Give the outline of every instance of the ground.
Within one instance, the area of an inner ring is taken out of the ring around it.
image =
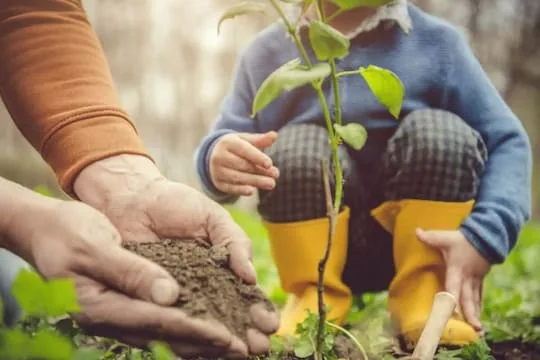
[[[182,242],[167,241],[156,245],[128,245],[129,249],[156,261],[169,270],[185,288],[176,306],[193,315],[217,317],[243,337],[250,321],[246,314],[251,304],[265,300],[264,293],[278,307],[284,304],[285,296],[280,288],[276,270],[272,262],[265,230],[256,216],[233,209],[229,209],[234,218],[244,229],[253,242],[255,265],[261,290],[242,283],[226,266],[227,255],[224,248],[211,248],[198,242]],[[540,261],[540,224],[530,224],[524,230],[516,248],[504,264],[495,266],[486,280],[483,319],[487,332],[485,341],[463,349],[440,349],[437,360],[465,359],[492,360],[540,360]],[[68,317],[56,322],[38,315],[28,318],[14,330],[3,328],[0,316],[0,359],[83,360],[153,360],[170,360],[167,349],[158,345],[149,352],[133,349],[108,339],[89,337],[81,334]],[[386,309],[386,293],[362,295],[358,297],[343,329],[330,328],[325,338],[325,360],[362,359],[365,353],[369,359],[396,359],[403,355],[388,330],[389,319]],[[77,305],[74,291],[59,283],[47,285],[35,274],[27,273],[18,283],[19,296],[24,296],[35,314],[46,314],[56,317]],[[311,359],[313,351],[312,339],[317,319],[313,314],[302,326],[300,339],[291,346],[285,346],[283,341],[273,337],[271,354],[263,357],[256,357],[251,360],[279,360]],[[49,296],[55,301],[41,301]],[[219,290],[220,296],[218,300],[215,295]]]
[[[482,320],[487,331],[486,336],[487,344],[491,349],[491,355],[498,360],[525,360],[540,359],[540,260],[540,224],[530,224],[523,231],[517,246],[503,265],[494,266],[485,282],[484,306]],[[388,319],[386,308],[386,293],[379,294],[365,294],[357,299],[349,318],[348,323],[352,333],[357,337],[370,355],[369,359],[378,358],[392,359],[387,352],[392,348],[392,342],[388,339],[384,329]],[[280,289],[276,271],[269,254],[269,248],[265,230],[257,218],[235,209],[231,209],[234,218],[245,230],[253,241],[255,257],[255,265],[257,270],[259,283],[274,303],[283,304],[285,297]],[[439,359],[489,359],[488,355],[476,354],[469,355],[449,350],[440,353]],[[472,347],[471,352],[479,350]]]

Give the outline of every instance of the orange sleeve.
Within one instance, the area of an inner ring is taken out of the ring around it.
[[[72,185],[75,178],[82,169],[93,162],[118,154],[127,153],[149,156],[145,151],[132,121],[120,107],[108,65],[99,41],[88,20],[80,0],[0,0],[0,94],[12,118],[24,136],[54,170],[64,191],[73,196]]]

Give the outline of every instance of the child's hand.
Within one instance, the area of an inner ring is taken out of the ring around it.
[[[241,133],[228,134],[219,139],[210,156],[210,174],[213,183],[217,189],[228,194],[239,195],[252,195],[256,188],[266,190],[271,190],[275,187],[279,172],[277,168],[272,165],[272,159],[260,150],[270,147],[275,141],[277,137],[277,133],[272,131],[263,134]]]
[[[436,248],[441,251],[447,267],[445,284],[446,290],[454,295],[458,301],[466,321],[478,332],[482,333],[482,326],[480,320],[480,315],[482,307],[483,281],[490,269],[490,263],[474,248],[460,231],[424,231],[418,228],[417,235],[418,239]]]

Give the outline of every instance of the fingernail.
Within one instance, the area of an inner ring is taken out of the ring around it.
[[[249,262],[249,264],[250,272],[251,272],[253,277],[255,280],[256,282],[257,276],[257,275],[255,267],[253,263],[251,262]]]
[[[157,279],[152,283],[151,293],[152,301],[157,304],[162,305],[169,305],[175,302],[179,295],[179,289],[177,284],[167,279]]]
[[[248,267],[247,271],[249,276],[253,278],[255,283],[257,282],[257,275],[256,270],[253,263],[250,260],[248,263]]]

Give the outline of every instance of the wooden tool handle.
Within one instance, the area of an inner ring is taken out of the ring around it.
[[[455,297],[451,294],[447,292],[440,292],[435,295],[431,312],[417,345],[412,355],[412,358],[423,360],[432,360],[436,352],[440,339],[448,321],[452,315],[456,307],[457,303]]]

